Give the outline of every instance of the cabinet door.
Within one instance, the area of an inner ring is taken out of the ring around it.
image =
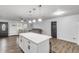
[[[18,43],[19,47],[21,47],[21,39],[22,41],[21,36],[19,36]]]
[[[26,48],[25,44],[25,41],[23,36],[19,36],[18,43],[20,48],[25,52],[25,46]]]
[[[24,37],[23,40],[23,46],[24,52],[29,53],[33,53],[37,52],[37,45],[28,39]]]
[[[28,44],[28,42],[29,40],[25,38],[24,37],[23,46],[24,52],[29,53],[30,52],[29,49],[31,47],[28,47],[29,42]]]
[[[38,45],[38,52],[41,53],[49,53],[49,40],[46,40],[44,41]]]
[[[20,36],[18,41],[19,43],[20,48],[25,52],[28,53],[36,53],[37,51],[37,45],[28,39],[22,36]]]
[[[31,41],[30,42],[28,45],[28,48],[31,54],[32,53],[37,53],[37,45]]]
[[[20,48],[24,51],[23,46],[23,38],[24,37],[20,36],[18,41],[19,43]]]

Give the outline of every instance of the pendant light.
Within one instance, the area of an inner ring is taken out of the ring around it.
[[[41,11],[40,13],[41,9],[40,8],[43,6],[41,5],[38,6],[39,8],[39,17],[41,14],[40,15]],[[38,18],[38,21],[41,22],[43,20],[40,18]]]
[[[36,21],[34,18],[32,22],[35,23]]]
[[[40,18],[37,20],[40,22],[43,20]]]
[[[30,21],[29,19],[29,23],[32,23],[31,19]]]
[[[23,24],[24,20],[21,16],[21,21]]]
[[[30,17],[28,23],[30,23],[31,25],[32,21],[30,19]],[[30,14],[33,12],[30,10],[29,13]]]
[[[24,20],[21,20],[21,22],[24,22]]]

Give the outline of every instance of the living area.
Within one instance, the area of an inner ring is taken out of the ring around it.
[[[24,53],[22,52],[29,53],[50,53],[48,52],[53,53],[79,53],[79,10],[78,12],[79,8],[79,5],[0,5],[0,13],[1,11],[0,16],[0,48],[1,46],[0,51],[2,53]],[[36,48],[33,48],[34,47]]]

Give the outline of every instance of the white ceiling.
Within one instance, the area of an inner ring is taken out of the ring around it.
[[[0,5],[0,18],[3,19],[17,20],[20,20],[21,18],[28,19],[37,19],[38,18],[47,19],[55,17],[58,17],[55,15],[53,15],[54,12],[59,9],[67,12],[61,16],[65,16],[70,15],[79,14],[79,5],[42,5],[44,6],[40,7],[40,10],[38,6],[39,5]],[[33,10],[34,7],[36,10]],[[29,11],[32,11],[30,14]]]

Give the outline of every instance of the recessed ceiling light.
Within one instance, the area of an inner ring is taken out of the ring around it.
[[[35,23],[36,21],[34,18],[33,22]]]
[[[58,10],[52,14],[57,15],[61,15],[65,13],[65,11],[59,10]]]
[[[32,23],[31,19],[30,21],[29,19],[29,23]]]
[[[43,20],[41,18],[37,20],[40,22]]]

